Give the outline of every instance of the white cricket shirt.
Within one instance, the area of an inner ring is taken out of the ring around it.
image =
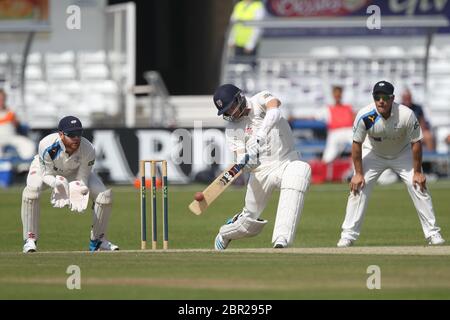
[[[227,143],[231,151],[239,153],[245,152],[245,145],[251,137],[255,135],[261,127],[267,110],[266,105],[269,101],[277,98],[267,91],[262,91],[247,99],[247,108],[251,108],[249,114],[233,122],[228,122],[226,129],[226,137]],[[293,135],[288,121],[282,117],[269,132],[265,143],[260,151],[260,165],[256,170],[269,166],[274,161],[282,161],[288,159],[297,160],[299,157],[295,149]]]
[[[53,133],[43,138],[39,144],[39,151],[38,155],[40,163],[41,172],[44,182],[53,187],[55,175],[60,175],[66,177],[74,177],[75,180],[81,180],[87,187],[89,175],[95,162],[95,150],[93,146],[86,138],[82,137],[79,148],[70,156],[65,151],[65,147],[60,138],[58,133]]]
[[[413,111],[409,108],[403,105],[394,102],[391,111],[391,115],[388,119],[384,119],[378,112],[374,103],[371,104],[361,109],[356,116],[353,128],[353,141],[363,143],[363,148],[371,150],[379,156],[387,159],[391,159],[395,158],[404,150],[411,147],[411,143],[417,142],[422,139],[422,131]]]

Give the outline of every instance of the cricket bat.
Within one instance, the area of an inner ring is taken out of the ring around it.
[[[194,200],[189,206],[190,211],[197,215],[199,215],[203,213],[215,199],[219,197],[226,189],[229,186],[242,174],[242,170],[248,161],[248,155],[246,155],[244,163],[234,164],[229,167],[218,176],[207,188],[203,190],[204,199],[201,201]]]

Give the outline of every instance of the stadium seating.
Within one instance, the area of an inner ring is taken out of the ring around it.
[[[415,102],[422,104],[433,125],[443,125],[450,124],[445,113],[450,97],[447,93],[450,76],[450,45],[430,48],[430,57],[428,69],[428,87],[423,78],[425,50],[424,46],[413,46],[409,48],[403,48],[399,46],[389,46],[382,49],[373,49],[368,46],[360,45],[335,46],[329,45],[319,45],[300,53],[275,52],[259,57],[256,68],[244,63],[231,63],[226,65],[223,81],[233,83],[242,88],[248,95],[263,89],[269,89],[283,100],[285,117],[310,117],[315,110],[331,101],[330,87],[337,83],[344,87],[344,99],[358,109],[371,102],[370,94],[373,84],[381,77],[396,84],[398,94],[405,86],[412,90]],[[123,96],[122,82],[127,71],[123,56],[115,52],[97,51],[32,52],[28,57],[25,73],[26,85],[25,102],[32,107],[37,104],[51,105],[51,114],[40,117],[57,117],[58,113],[65,112],[88,114],[90,109],[98,115],[114,117],[120,113]],[[20,75],[20,65],[23,59],[21,54],[8,54],[0,52],[0,78],[10,82],[10,88],[17,89],[17,80]],[[20,101],[20,94],[11,93],[11,101]]]
[[[115,117],[121,112],[122,91],[119,84],[123,81],[124,75],[125,63],[122,55],[115,53],[109,53],[101,51],[83,51],[77,52],[73,51],[55,52],[33,52],[28,55],[25,73],[25,108],[28,117],[33,119],[32,127],[45,127],[49,123],[52,127],[59,116],[69,113],[88,119],[94,113],[98,118]],[[6,82],[10,84],[9,96],[11,100],[20,103],[20,88],[17,84],[20,78],[20,69],[23,59],[22,54],[8,54],[0,52],[0,79],[4,78]]]
[[[437,153],[428,154],[424,161],[438,162],[447,158],[448,146],[440,141],[450,126],[450,94],[448,89],[450,85],[450,45],[430,47],[429,55],[428,74],[424,78],[426,50],[424,46],[402,47],[395,45],[372,48],[364,45],[351,45],[345,46],[319,45],[301,53],[271,50],[264,51],[258,59],[256,67],[243,64],[228,64],[225,69],[224,80],[241,87],[249,96],[261,90],[269,90],[281,99],[283,103],[282,113],[291,123],[297,143],[296,147],[302,154],[304,159],[311,161],[320,157],[325,147],[324,130],[317,122],[304,119],[313,117],[317,110],[332,101],[331,86],[337,84],[344,87],[344,101],[353,105],[356,111],[372,102],[371,94],[374,83],[382,79],[393,82],[396,87],[397,101],[399,101],[401,92],[406,88],[410,89],[415,103],[421,104],[436,133],[438,148]]]
[[[425,55],[425,46],[414,46],[410,48],[405,48],[398,46],[390,46],[379,49],[372,49],[368,46],[358,45],[339,48],[334,46],[319,46],[311,48],[307,53],[291,54],[284,53],[260,56],[256,69],[244,64],[230,64],[226,66],[225,82],[231,82],[244,89],[249,95],[266,88],[281,97],[290,110],[286,112],[292,117],[307,116],[317,108],[322,106],[331,101],[330,87],[334,84],[341,84],[344,88],[345,100],[353,105],[357,110],[371,102],[370,94],[374,83],[382,78],[392,82],[396,85],[398,95],[405,87],[412,90],[415,102],[424,105],[431,117],[431,123],[437,122],[442,123],[447,120],[440,118],[435,118],[433,109],[442,110],[446,99],[450,104],[450,95],[444,94],[449,90],[444,90],[450,80],[450,63],[447,57],[450,53],[450,45],[440,47],[432,46],[430,50],[430,59],[428,69],[429,91],[425,86],[423,73],[425,69],[424,61]],[[436,103],[429,103],[427,98],[439,96]]]

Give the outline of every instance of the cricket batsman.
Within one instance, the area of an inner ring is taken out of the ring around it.
[[[440,229],[437,225],[431,197],[426,188],[426,179],[422,171],[422,132],[418,121],[413,112],[410,108],[394,102],[394,88],[392,84],[386,81],[380,81],[373,87],[373,96],[374,102],[358,112],[353,128],[352,156],[354,167],[354,174],[350,183],[350,193],[347,204],[345,219],[343,223],[341,237],[337,244],[338,247],[349,247],[359,237],[364,215],[371,192],[376,181],[385,169],[391,169],[397,173],[406,185],[410,196],[416,209],[425,237],[430,245],[442,245],[444,241],[440,233]]]
[[[244,208],[220,228],[219,232],[215,240],[215,250],[225,250],[232,240],[255,236],[260,233],[268,221],[259,218],[275,188],[281,189],[272,240],[273,248],[285,248],[293,243],[297,227],[303,207],[305,194],[310,184],[311,168],[307,163],[299,160],[299,156],[294,147],[294,139],[288,121],[281,116],[280,108],[281,101],[267,91],[260,92],[250,98],[245,97],[241,90],[232,84],[226,84],[217,88],[213,98],[219,114],[228,122],[226,130],[227,144],[235,156],[237,163],[243,163],[249,159],[244,169],[250,172],[250,177],[248,182]]]
[[[27,183],[22,195],[22,202],[21,215],[23,226],[23,237],[25,242],[23,248],[24,253],[37,251],[37,243],[39,232],[40,206],[39,202],[42,190],[48,187],[52,188],[51,201],[52,206],[58,208],[68,207],[73,212],[81,213],[87,208],[89,197],[94,200],[93,211],[93,223],[90,235],[89,251],[105,250],[110,251],[120,249],[117,245],[112,244],[106,237],[107,225],[111,214],[112,204],[112,191],[106,188],[101,180],[92,170],[95,160],[95,150],[93,146],[86,138],[82,137],[83,128],[79,119],[73,116],[66,116],[60,120],[57,133],[53,133],[43,138],[39,144],[39,152],[32,161],[27,178]]]

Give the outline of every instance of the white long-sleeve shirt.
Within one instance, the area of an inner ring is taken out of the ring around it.
[[[276,98],[268,91],[262,91],[250,98],[247,98],[247,108],[251,108],[248,115],[227,124],[226,133],[227,144],[230,150],[239,154],[245,153],[246,144],[252,136],[253,138],[261,127],[267,110],[266,105],[269,101]],[[297,160],[299,157],[295,148],[293,135],[289,124],[285,118],[281,117],[280,119],[269,132],[266,141],[261,150],[259,159],[261,164],[256,170],[271,166],[274,162],[288,159]]]
[[[82,181],[85,185],[88,185],[88,178],[95,162],[95,151],[94,147],[86,138],[82,137],[79,148],[70,156],[65,150],[65,146],[61,140],[58,133],[53,133],[43,138],[39,144],[39,152],[37,156],[39,157],[42,177],[44,182],[48,185],[53,188],[55,181],[55,176],[60,175],[70,179]]]

